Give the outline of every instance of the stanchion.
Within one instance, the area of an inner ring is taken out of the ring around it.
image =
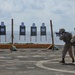
[[[50,23],[51,31],[52,43],[53,47],[52,50],[54,50],[54,40],[53,31],[52,20],[50,20]]]
[[[50,20],[50,25],[51,31],[52,43],[47,49],[51,49],[54,50],[54,41],[53,30],[52,24],[52,20]]]
[[[13,42],[14,37],[13,30],[13,18],[11,21],[11,28],[12,26],[11,31],[11,42],[12,44],[10,49],[12,53],[12,51],[17,51],[16,46],[14,46],[14,40]]]

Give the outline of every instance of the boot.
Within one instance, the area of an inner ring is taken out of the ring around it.
[[[72,63],[74,63],[74,57],[72,60]]]
[[[64,57],[60,62],[61,63],[65,63]]]

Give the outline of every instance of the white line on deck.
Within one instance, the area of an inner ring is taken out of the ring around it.
[[[71,73],[75,73],[75,71],[65,70],[52,68],[46,67],[42,64],[45,63],[49,62],[49,64],[51,60],[51,64],[53,60],[59,60],[61,58],[58,59],[49,60],[41,61],[37,62],[35,65],[41,68],[54,71],[62,72]],[[59,62],[54,62],[57,63]]]

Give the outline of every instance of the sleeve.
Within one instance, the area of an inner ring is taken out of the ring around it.
[[[59,38],[61,40],[63,40],[65,36],[63,33]]]

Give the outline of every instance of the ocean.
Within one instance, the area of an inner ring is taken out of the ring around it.
[[[28,43],[41,44],[52,44],[51,32],[47,32],[47,35],[45,36],[40,36],[40,32],[37,32],[37,36],[30,36],[30,32],[26,32],[26,35],[24,36],[20,36],[18,31],[14,31],[14,40],[13,38],[14,43],[19,43],[23,44]],[[6,37],[5,35],[1,35],[0,38],[0,43],[3,44],[11,43],[11,31],[7,31],[6,33]],[[63,45],[65,43],[62,41],[58,39],[60,38],[56,36],[55,31],[53,35],[54,35],[54,44],[57,45]],[[75,32],[74,31],[71,31],[71,32],[74,36]]]

